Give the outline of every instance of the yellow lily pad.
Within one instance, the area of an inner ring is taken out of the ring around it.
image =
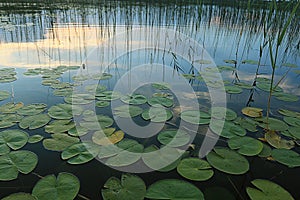
[[[262,113],[263,109],[259,108],[251,107],[246,107],[242,109],[242,113],[247,116],[256,118],[257,117],[262,117],[263,114]]]

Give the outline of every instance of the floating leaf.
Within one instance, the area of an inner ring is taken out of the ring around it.
[[[266,129],[278,131],[284,131],[288,129],[288,125],[284,122],[281,120],[274,118],[269,117],[268,122],[266,117],[262,117],[264,118],[257,118],[255,119],[259,122],[258,125],[263,128]]]
[[[40,135],[33,135],[28,138],[28,143],[34,144],[32,143],[37,143],[44,139],[44,137]]]
[[[243,82],[238,82],[236,83],[235,84],[235,85],[241,88],[245,89],[249,89],[249,90],[254,88],[255,87],[250,84]]]
[[[64,98],[64,101],[67,103],[74,105],[82,105],[92,103],[95,99],[95,98],[93,95],[89,94],[79,94],[75,93],[77,94],[73,94]]]
[[[222,122],[224,121],[220,120],[213,120],[212,123],[210,123],[209,127],[214,133],[219,134],[223,137],[227,138],[231,138],[235,136],[245,136],[246,134],[246,130],[240,126],[229,121]],[[222,126],[223,122],[225,124]]]
[[[4,91],[0,90],[0,101],[4,100],[10,97],[10,93],[8,91]]]
[[[187,144],[190,140],[190,136],[186,131],[180,130],[172,129],[170,130],[166,130],[162,131],[159,133],[157,138],[160,143],[164,145],[166,145],[170,147],[179,147]]]
[[[61,89],[57,89],[53,91],[53,95],[57,96],[61,96],[66,97],[72,95],[73,91],[73,89],[71,88],[63,88]]]
[[[279,109],[278,112],[283,115],[285,116],[294,117],[300,117],[300,113],[298,112],[292,111],[285,109]]]
[[[137,176],[129,174],[122,174],[121,180],[115,177],[112,177],[107,180],[104,186],[104,189],[101,190],[102,196],[104,200],[143,200],[146,193],[146,188],[145,184],[143,180]]]
[[[19,125],[22,129],[26,129],[29,128],[30,130],[39,128],[45,126],[51,119],[48,114],[39,114],[37,115],[29,116],[22,118],[19,124]]]
[[[251,200],[294,200],[294,198],[290,195],[288,191],[287,191],[283,188],[275,183],[272,182],[268,180],[258,179],[252,181],[251,182],[257,189],[249,187],[246,188],[247,193],[249,196]]]
[[[192,110],[186,110],[181,113],[181,119],[187,122],[194,124],[208,124],[210,121],[210,114],[202,111]]]
[[[257,65],[259,64],[258,61],[254,60],[244,60],[243,59],[242,64],[246,64]]]
[[[256,85],[256,87],[266,92],[270,92],[271,85],[270,80],[266,79],[269,81],[265,82],[261,82],[259,81]],[[283,91],[282,88],[281,89],[278,85],[275,89],[273,85],[273,91],[276,92],[281,92]]]
[[[225,87],[224,85],[226,93],[233,94],[238,94],[243,92],[243,91],[240,87],[227,85]]]
[[[111,104],[107,101],[97,101],[95,104],[95,106],[101,108],[109,106]]]
[[[257,155],[260,157],[264,157],[265,158],[271,156],[271,154],[272,150],[270,146],[266,144],[263,144],[263,148],[262,151]]]
[[[5,130],[0,132],[0,155],[2,155],[10,152],[10,148],[14,150],[17,150],[23,147],[27,142],[29,137],[27,133],[23,131],[16,129],[8,129],[10,130]]]
[[[69,120],[55,120],[53,121],[49,124],[46,126],[45,127],[45,132],[50,133],[62,133],[66,132],[75,127],[75,123],[73,121]]]
[[[282,66],[284,66],[292,68],[296,68],[299,67],[295,64],[289,63],[283,63]]]
[[[3,181],[13,180],[17,178],[19,173],[27,174],[31,172],[36,166],[38,161],[38,158],[36,154],[32,152],[24,150],[20,150],[18,151],[14,151],[4,155],[0,156],[0,180]]]
[[[74,200],[77,195],[79,191],[80,185],[80,183],[77,177],[72,174],[64,172],[58,174],[57,178],[53,175],[49,175],[43,178],[37,182],[32,191],[32,195],[36,197],[39,200]]]
[[[237,64],[237,61],[235,60],[227,60],[229,59],[223,61],[226,63],[233,64]]]
[[[219,119],[224,119],[225,116],[225,119],[230,121],[235,119],[237,116],[236,112],[231,109],[223,107],[212,107],[212,109],[208,112],[210,113],[212,118]]]
[[[66,149],[68,147],[79,142],[80,141],[78,138],[74,137],[72,137],[66,134],[56,133],[51,135],[52,138],[48,138],[43,140],[43,145],[47,150],[56,151],[62,151]]]
[[[286,115],[283,119],[285,122],[292,126],[295,126],[300,127],[300,118],[294,117],[286,117]]]
[[[21,115],[36,115],[41,113],[46,110],[47,105],[42,103],[34,103],[36,104],[32,104],[24,106],[17,110],[17,113]]]
[[[77,137],[77,136],[79,137],[87,134],[88,133],[88,129],[78,125],[76,125],[76,126],[72,128],[69,130],[68,129],[68,133],[69,135]]]
[[[299,100],[299,97],[295,95],[281,92],[274,92],[273,95],[274,96],[278,99],[283,101],[290,102],[295,102]]]
[[[113,111],[116,116],[127,118],[135,117],[139,115],[143,112],[143,109],[139,107],[130,105],[122,105],[124,106],[115,107]]]
[[[92,139],[94,143],[101,145],[105,145],[114,144],[120,142],[124,137],[124,132],[120,130],[116,131],[115,132],[115,128],[108,128],[101,131],[97,131],[93,134]]]
[[[86,116],[82,119],[84,120],[80,122],[80,126],[89,130],[101,130],[101,128],[106,128],[111,126],[114,122],[114,121],[111,117],[104,115],[96,115],[94,116]]]
[[[193,62],[201,64],[211,64],[212,62],[210,60],[200,59],[198,60],[193,61]]]
[[[89,85],[85,86],[85,90],[89,92],[90,92],[94,93],[92,92],[99,93],[104,91],[108,88],[104,85],[95,84],[93,85]]]
[[[123,101],[125,103],[135,105],[139,105],[143,104],[147,102],[147,98],[143,95],[139,94],[135,94],[131,95],[126,95],[122,97],[121,96],[121,101]]]
[[[271,154],[274,159],[278,162],[292,168],[295,167],[299,167],[300,165],[300,155],[296,152],[291,150],[285,149],[273,149]]]
[[[81,142],[83,143],[72,144],[74,145],[70,146],[63,151],[61,155],[62,159],[64,160],[68,160],[67,162],[70,164],[82,164],[90,161],[96,157],[99,153],[99,146],[93,143],[89,142]]]
[[[267,131],[265,134],[265,138],[270,145],[276,148],[281,149],[290,149],[294,147],[294,142],[291,140],[286,140],[281,138],[276,132],[272,131]]]
[[[119,92],[115,91],[102,91],[104,92],[96,93],[96,98],[101,101],[110,101],[119,99],[122,95]]]
[[[251,107],[246,107],[242,109],[242,113],[247,116],[256,118],[257,117],[262,117],[262,113],[263,109],[259,108]]]
[[[292,137],[294,137],[298,139],[300,139],[300,126],[296,127],[289,127],[288,131]]]
[[[242,118],[240,117],[238,118],[233,122],[239,125],[243,128],[251,132],[256,132],[258,131],[256,127],[257,127],[257,122],[249,118]]]
[[[175,200],[179,199],[190,200],[204,200],[204,196],[200,189],[197,188],[197,187],[190,183],[185,181],[174,179],[164,179],[166,180],[162,180],[158,181],[151,185],[149,187],[146,194],[146,198],[160,200],[170,199]]]
[[[152,97],[152,98],[148,100],[148,104],[152,106],[157,107],[157,106],[160,107],[160,106],[171,107],[174,103],[173,99],[171,99],[167,97]]]
[[[3,200],[37,200],[35,197],[30,194],[26,193],[14,193],[16,194],[12,194],[2,199]]]
[[[178,166],[177,167],[177,172],[182,176],[190,180],[197,181],[204,181],[210,179],[213,175],[214,173],[211,167],[207,161],[199,159],[200,158],[188,158],[181,160]]]
[[[167,83],[153,83],[151,84],[153,88],[160,90],[166,90],[170,89],[171,86]]]
[[[223,172],[237,175],[246,173],[249,169],[249,164],[246,158],[232,150],[222,147],[215,147],[214,150],[209,153],[206,157],[208,162],[215,168]]]
[[[0,112],[7,114],[11,114],[14,113],[19,109],[25,105],[21,102],[17,103],[13,103],[11,102],[6,104],[5,104],[0,107]]]
[[[228,146],[233,150],[238,150],[238,153],[248,156],[253,156],[258,154],[262,151],[263,147],[263,143],[253,138],[249,137],[242,137],[237,136],[230,138],[228,141]]]
[[[218,67],[221,72],[226,71],[234,71],[237,69],[231,66],[218,66]]]
[[[16,123],[20,122],[20,121],[23,117],[23,116],[15,114],[0,114],[0,128],[8,128],[15,125]]]
[[[151,122],[165,122],[171,119],[173,115],[171,111],[169,110],[167,110],[162,107],[158,108],[159,107],[150,107],[149,109],[145,110],[142,114],[142,118],[146,120],[151,120]]]
[[[81,107],[75,105],[67,104],[59,104],[51,107],[48,111],[49,116],[55,119],[70,119],[73,117],[73,113],[75,115],[80,115],[82,112],[83,111]]]

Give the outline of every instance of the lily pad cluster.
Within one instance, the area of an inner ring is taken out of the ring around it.
[[[3,68],[1,69],[0,70],[0,83],[7,83],[12,82],[16,80],[17,80],[16,73],[14,68]]]

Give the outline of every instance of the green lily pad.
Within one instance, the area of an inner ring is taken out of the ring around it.
[[[210,120],[210,114],[205,112],[201,111],[200,112],[195,110],[186,110],[181,113],[181,119],[187,122],[194,124],[209,124]]]
[[[79,142],[80,141],[78,138],[74,137],[72,137],[66,134],[56,133],[51,135],[52,138],[48,138],[43,140],[43,145],[45,149],[53,151],[62,151],[66,149],[68,147]]]
[[[102,91],[104,92],[96,93],[96,98],[101,101],[109,101],[116,100],[120,98],[121,98],[122,95],[119,92],[115,91]]]
[[[281,120],[274,118],[269,117],[268,121],[267,123],[267,118],[265,117],[261,118],[257,118],[255,119],[259,122],[258,125],[263,128],[266,129],[278,131],[284,131],[288,129],[288,125],[284,122]]]
[[[231,121],[237,118],[237,116],[236,112],[231,109],[223,107],[212,107],[212,109],[208,112],[210,113],[212,118],[219,119],[224,119],[223,117],[225,116],[225,119],[230,121]]]
[[[24,106],[17,110],[17,113],[20,115],[36,115],[41,113],[45,111],[47,107],[47,105],[42,103],[34,103],[36,104],[32,104]]]
[[[107,159],[106,164],[110,166],[117,167],[127,166],[132,164],[136,162],[140,159],[144,149],[144,146],[136,141],[134,140],[128,139],[124,139],[116,145],[119,148],[117,153],[113,156]]]
[[[131,95],[126,95],[122,97],[121,96],[121,101],[123,101],[125,103],[135,105],[139,105],[143,104],[147,102],[147,98],[143,95],[139,94],[135,94]]]
[[[8,128],[15,125],[16,123],[20,122],[23,117],[23,116],[16,114],[0,114],[0,128]]]
[[[80,183],[77,177],[72,174],[64,172],[58,174],[57,178],[53,175],[49,175],[43,178],[37,182],[32,191],[32,195],[36,197],[37,199],[42,200],[74,200],[77,195],[79,191],[80,187]]]
[[[40,135],[36,134],[38,135],[33,135],[28,138],[28,143],[35,144],[33,143],[37,143],[44,139],[44,137]]]
[[[73,89],[71,88],[64,88],[60,89],[57,89],[53,91],[53,95],[58,96],[66,97],[72,95],[73,91]]]
[[[271,156],[271,154],[272,150],[270,146],[266,144],[263,144],[263,148],[262,151],[257,155],[260,157],[266,158],[267,157]]]
[[[13,194],[12,194],[8,196],[3,198],[2,200],[37,200],[35,197],[30,194],[26,193],[15,193]]]
[[[300,155],[296,152],[291,150],[285,149],[273,149],[271,154],[274,159],[278,162],[292,168],[295,167],[299,167],[300,165]]]
[[[195,79],[195,74],[182,74],[183,77],[187,79],[191,79],[191,80]]]
[[[19,173],[27,174],[34,170],[37,164],[38,160],[38,158],[36,154],[32,152],[24,150],[20,150],[16,151],[13,151],[7,154],[0,156],[0,180],[2,181],[6,181],[13,180],[17,178]]]
[[[89,130],[94,130],[96,131],[100,129],[98,128],[106,128],[111,126],[114,122],[114,121],[111,117],[104,115],[97,115],[95,116],[86,116],[82,119],[84,120],[80,122],[80,126]]]
[[[178,147],[186,145],[190,140],[190,136],[186,131],[180,130],[173,129],[169,130],[165,130],[160,132],[157,137],[158,140],[161,144],[166,145],[170,147]]]
[[[234,71],[237,69],[235,67],[231,66],[218,66],[218,68],[221,72],[226,71]]]
[[[249,164],[246,158],[234,151],[227,148],[221,147],[215,147],[213,151],[212,151],[206,156],[207,160],[210,164],[210,165],[219,170],[226,173],[231,174],[237,175],[246,173],[249,169]]]
[[[70,146],[63,151],[61,155],[61,158],[64,160],[68,160],[67,162],[70,164],[81,164],[86,163],[90,161],[96,157],[99,153],[99,146],[93,143],[89,142],[83,142],[75,144],[74,144]]]
[[[293,148],[295,144],[294,143],[292,140],[286,140],[280,137],[276,132],[272,131],[267,131],[265,134],[265,138],[270,145],[276,148],[281,149],[289,149]]]
[[[107,73],[103,72],[105,73],[93,74],[92,77],[93,79],[98,80],[107,80],[113,77],[113,75],[108,73]]]
[[[204,196],[201,190],[192,184],[188,182],[180,180],[174,179],[166,179],[164,180],[160,180],[149,186],[148,190],[147,188],[146,198],[150,199],[163,200],[170,199],[175,200],[179,199],[192,200],[204,200]]]
[[[198,60],[193,61],[193,62],[201,64],[211,64],[212,62],[210,60],[200,59]]]
[[[137,106],[127,105],[122,105],[124,106],[115,107],[113,111],[115,115],[120,117],[127,118],[135,117],[139,115],[143,112],[143,109]]]
[[[227,59],[223,61],[226,63],[233,64],[237,64],[237,61],[236,60],[232,60],[231,58],[231,60]]]
[[[89,130],[88,129],[83,127],[79,125],[76,125],[76,126],[72,128],[69,130],[68,129],[68,134],[75,137],[79,137],[87,134]]]
[[[289,117],[285,116],[283,119],[286,123],[292,126],[300,127],[300,118],[296,117]]]
[[[278,99],[286,102],[295,102],[299,100],[299,97],[295,95],[281,92],[274,92],[273,95],[274,96]]]
[[[259,64],[258,61],[254,60],[243,60],[242,63],[245,64],[258,65]]]
[[[292,136],[298,139],[300,139],[300,126],[296,127],[289,127],[288,131],[291,135]]]
[[[28,76],[36,76],[41,74],[41,68],[35,68],[33,69],[27,69],[27,71],[23,73],[23,75]]]
[[[293,68],[297,68],[298,66],[296,64],[290,63],[283,63],[282,66]]]
[[[275,183],[272,182],[268,180],[258,179],[252,181],[251,182],[256,188],[247,187],[246,190],[251,200],[294,200],[294,199],[288,191],[287,191],[283,188]]]
[[[238,94],[243,92],[243,89],[239,88],[241,87],[235,86],[226,85],[225,87],[224,85],[226,93],[231,94]]]
[[[19,109],[25,105],[21,102],[17,103],[8,102],[10,103],[5,104],[1,106],[0,107],[0,112],[6,114],[10,114],[14,113]]]
[[[0,90],[0,101],[4,100],[10,97],[11,94],[7,91],[4,91]]]
[[[95,98],[93,95],[89,94],[72,94],[72,95],[65,97],[64,100],[66,103],[74,105],[82,105],[92,103],[95,99]]]
[[[58,82],[60,83],[55,83],[51,84],[51,88],[56,89],[68,88],[72,88],[73,85],[71,83],[65,82]]]
[[[220,125],[224,122],[220,120],[213,120],[212,123],[210,123],[209,127],[214,133],[219,134],[223,137],[227,138],[231,138],[235,136],[245,136],[246,134],[246,130],[239,125],[229,121],[225,121],[223,127]]]
[[[152,98],[148,100],[148,104],[155,107],[160,106],[170,107],[173,106],[174,102],[173,99],[171,99],[167,97],[152,97]]]
[[[300,70],[294,70],[292,71],[296,74],[300,74]]]
[[[255,87],[250,84],[243,82],[238,82],[236,83],[235,84],[235,85],[243,89],[248,89],[249,90],[254,88]]]
[[[263,143],[260,142],[260,141],[250,137],[245,136],[243,137],[236,136],[231,138],[228,141],[228,146],[233,150],[238,150],[238,154],[239,153],[243,155],[250,156],[258,155],[262,150],[263,148]]]
[[[266,92],[270,92],[271,85],[270,80],[267,79],[267,81],[263,81],[262,83],[262,81],[258,81],[258,84],[257,82],[256,87]],[[273,91],[276,92],[281,92],[283,91],[282,88],[281,89],[278,85],[275,89],[273,85]]]
[[[42,85],[47,86],[56,85],[54,84],[59,84],[60,83],[59,80],[50,78],[46,78],[48,79],[43,79],[42,84]],[[70,88],[61,88],[64,89],[72,89]],[[59,90],[58,88],[57,90]]]
[[[53,121],[49,124],[45,126],[45,132],[50,133],[62,133],[66,132],[75,127],[75,123],[73,121],[69,120],[55,120]]]
[[[25,129],[29,128],[30,130],[39,128],[45,126],[51,119],[48,114],[39,114],[37,115],[29,116],[22,118],[19,124],[19,127],[23,129]]]
[[[142,114],[142,118],[146,120],[151,120],[151,122],[165,122],[171,119],[173,116],[172,112],[169,110],[167,110],[162,107],[158,108],[159,107],[150,107],[149,109],[145,110]]]
[[[94,132],[93,136],[92,137],[92,141],[97,144],[100,145],[107,145],[114,144],[119,142],[123,139],[125,135],[123,131],[120,130],[116,131],[115,132],[115,128],[106,128],[106,129],[99,131]]]
[[[263,114],[262,113],[263,109],[259,108],[251,107],[246,107],[242,109],[242,113],[247,116],[256,118],[257,117],[262,117]]]
[[[95,84],[91,85],[87,85],[85,88],[86,91],[90,92],[94,92],[99,93],[104,91],[108,88],[104,85]]]
[[[170,89],[171,86],[167,83],[161,82],[163,83],[153,83],[151,84],[153,88],[160,90],[166,90]]]
[[[97,101],[95,104],[95,106],[101,108],[106,107],[110,105],[110,102],[108,101]]]
[[[292,117],[300,117],[300,113],[298,112],[293,111],[285,109],[279,109],[278,112],[283,115],[285,116]]]
[[[255,132],[259,131],[257,129],[257,122],[249,118],[243,118],[239,117],[233,122],[239,125],[243,128],[251,132]]]
[[[75,105],[67,104],[59,104],[51,107],[48,111],[49,116],[55,119],[70,119],[73,117],[73,113],[75,115],[80,115],[83,111],[81,107]]]
[[[142,179],[135,175],[127,174],[122,174],[121,180],[117,179],[119,178],[113,177],[109,178],[104,185],[104,189],[101,190],[102,196],[104,200],[143,200],[146,193],[146,187],[144,182]]]
[[[178,166],[177,167],[177,172],[182,176],[190,180],[197,181],[204,181],[210,179],[213,175],[214,173],[211,167],[207,161],[199,159],[200,158],[188,158],[181,160]]]
[[[5,130],[0,132],[0,155],[2,155],[10,152],[10,148],[14,150],[17,150],[23,147],[27,142],[29,137],[27,133],[23,131],[16,129],[8,129],[10,130]]]

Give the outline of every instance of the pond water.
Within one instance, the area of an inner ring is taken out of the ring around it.
[[[300,130],[300,63],[299,12],[293,10],[297,4],[289,2],[280,2],[276,11],[271,8],[272,3],[222,1],[218,3],[195,1],[138,2],[120,1],[58,3],[12,3],[1,1],[0,8],[0,198],[19,192],[31,194],[39,199],[157,199],[186,199],[260,199],[277,197],[281,199],[300,199],[298,184],[300,160],[299,150]],[[73,174],[61,174],[61,182],[51,184],[47,175],[57,175],[64,172]],[[270,194],[258,193],[253,189],[256,180],[256,188],[269,190]],[[119,178],[123,177],[121,185],[110,177]],[[58,190],[57,196],[42,196],[53,194]],[[281,45],[276,46],[282,34]],[[283,187],[274,189],[274,183]],[[13,199],[25,199],[23,195]],[[270,96],[271,83],[274,87]]]

